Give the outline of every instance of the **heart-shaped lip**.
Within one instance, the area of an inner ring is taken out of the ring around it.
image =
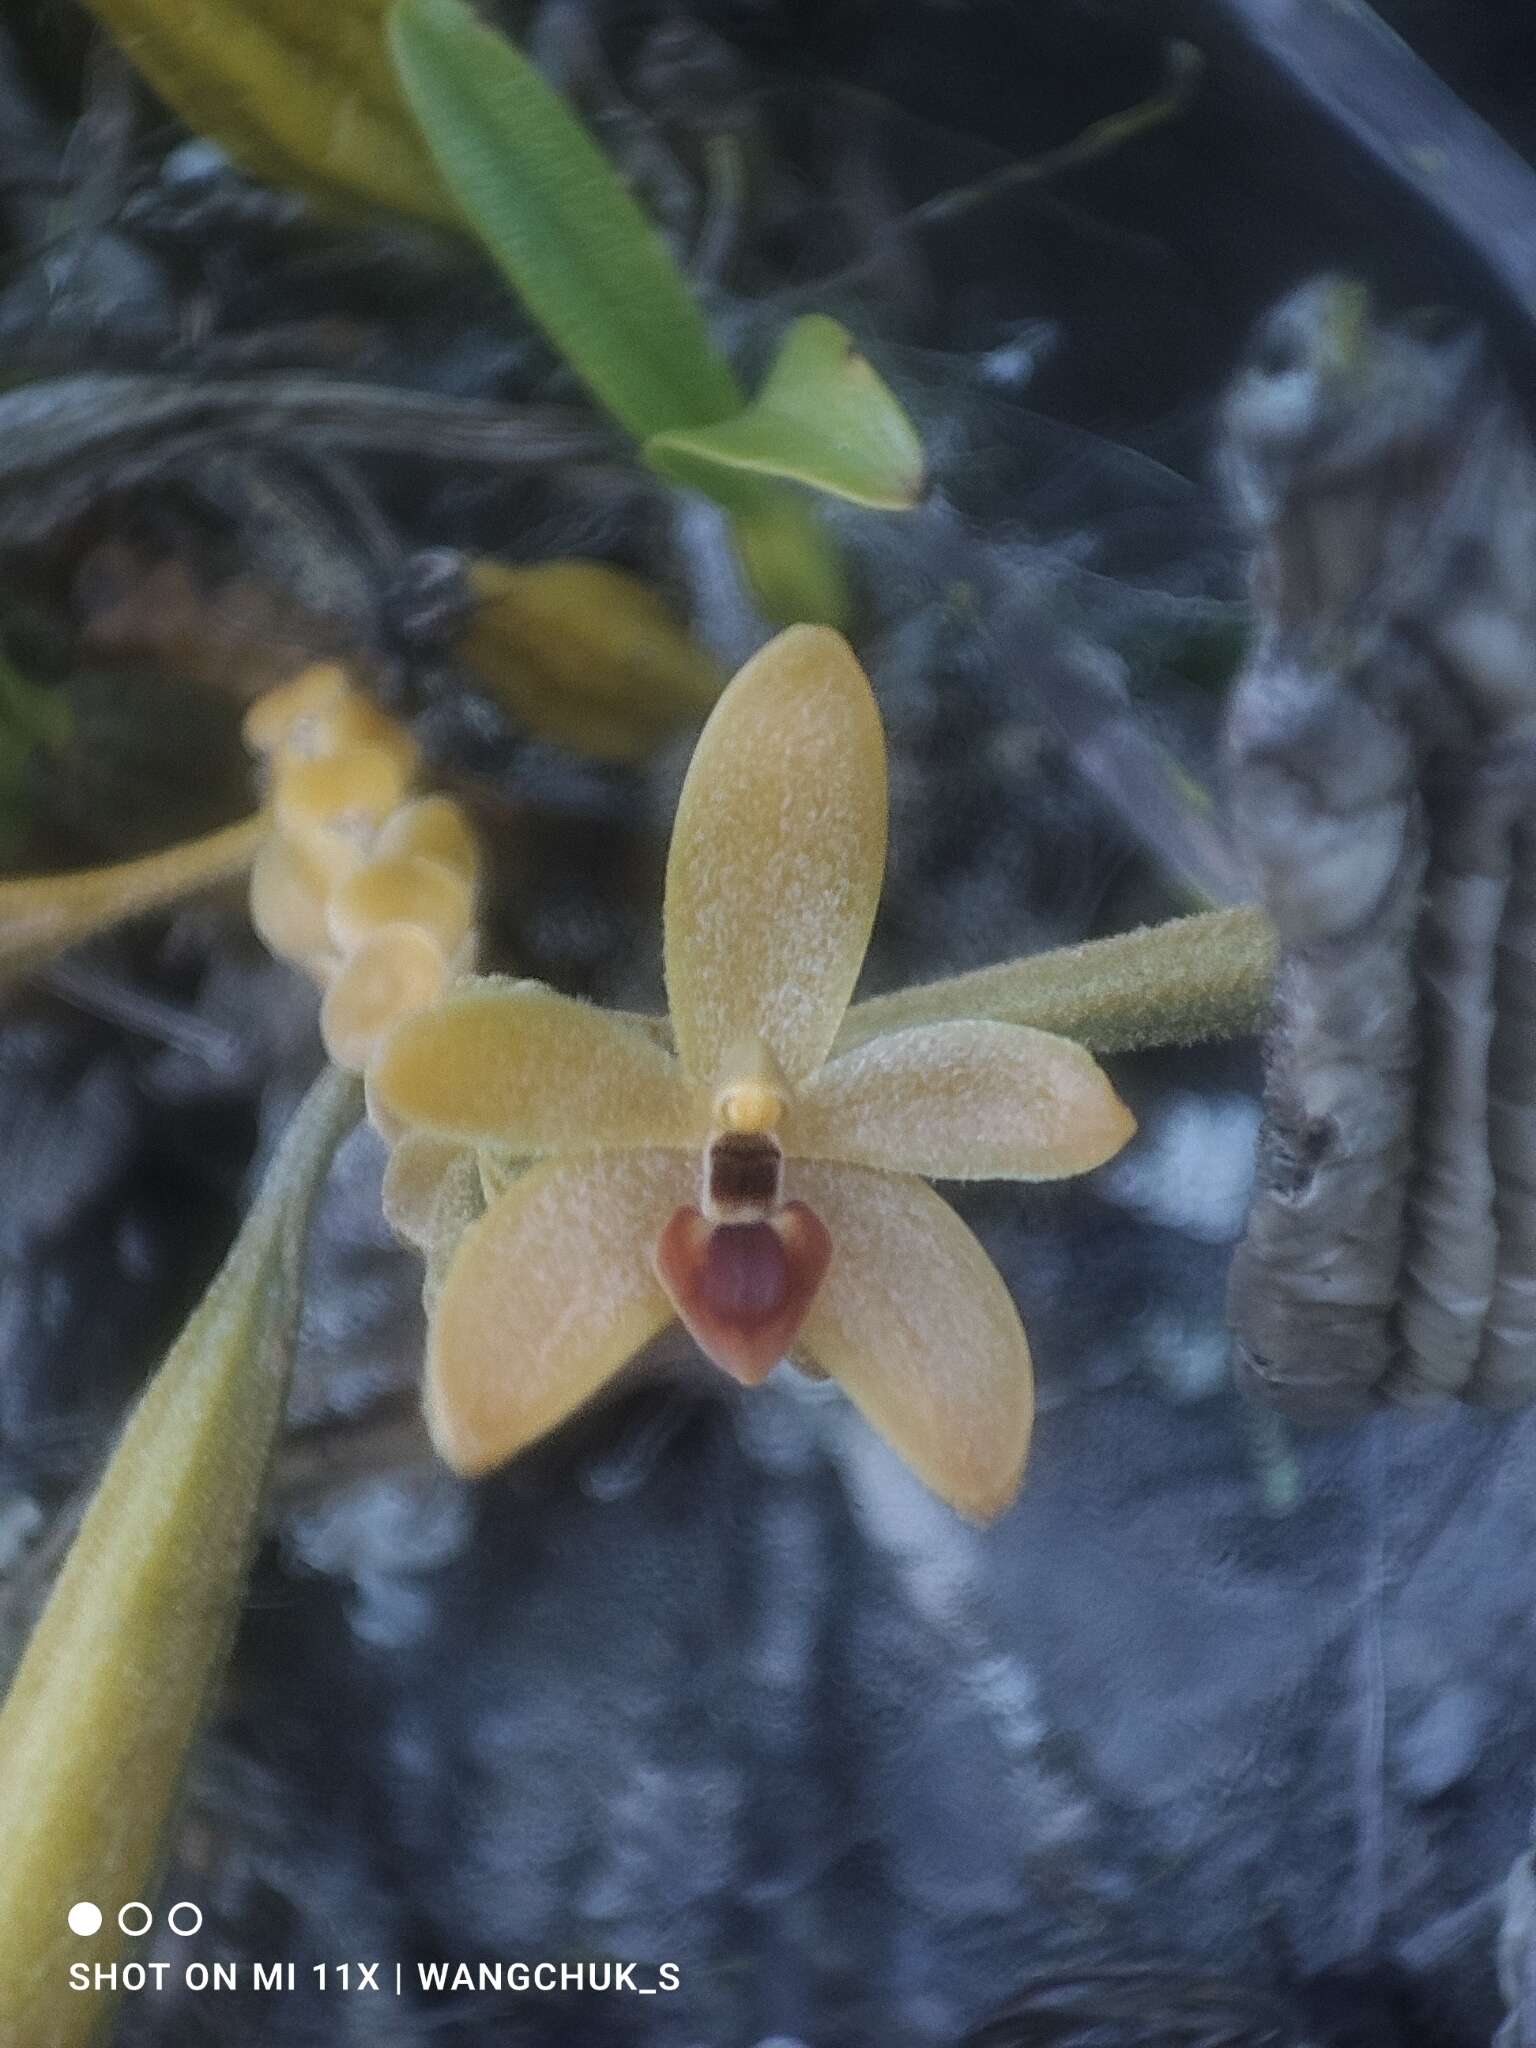
[[[831,1260],[832,1240],[818,1217],[803,1202],[790,1202],[768,1219],[742,1223],[713,1223],[692,1205],[677,1210],[662,1233],[653,1258],[657,1275],[686,1329],[713,1363],[746,1386],[759,1384],[792,1346]]]

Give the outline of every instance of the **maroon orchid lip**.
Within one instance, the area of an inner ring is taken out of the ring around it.
[[[741,1223],[713,1223],[692,1205],[679,1208],[664,1229],[654,1255],[656,1272],[686,1329],[713,1363],[746,1386],[759,1384],[793,1344],[830,1263],[833,1244],[822,1222],[806,1204],[797,1201],[784,1205],[767,1218]]]

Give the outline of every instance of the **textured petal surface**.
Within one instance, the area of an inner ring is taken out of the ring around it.
[[[383,1177],[381,1200],[385,1220],[395,1235],[422,1252],[431,1244],[433,1212],[442,1183],[457,1162],[466,1157],[465,1147],[419,1132],[407,1132],[392,1149]]]
[[[438,940],[446,956],[452,956],[471,928],[474,909],[474,883],[459,870],[424,855],[411,854],[372,859],[334,889],[325,910],[331,943],[343,952],[359,945],[390,923],[402,922],[420,926]]]
[[[389,1036],[371,1070],[371,1088],[385,1110],[408,1125],[463,1142],[497,1144],[523,1154],[592,1146],[701,1146],[707,1133],[707,1105],[683,1084],[675,1063],[648,1034],[632,1029],[604,1012],[533,983],[489,979],[465,985],[419,1016],[407,1019]]]
[[[363,1073],[384,1036],[399,1020],[426,1008],[441,994],[449,977],[449,961],[439,941],[417,925],[396,924],[383,927],[355,949],[340,967],[325,993],[320,1012],[321,1036],[331,1060],[346,1070]]]
[[[783,1134],[787,1152],[945,1179],[1050,1179],[1085,1172],[1114,1156],[1134,1133],[1135,1121],[1090,1053],[1070,1040],[1022,1026],[983,1021],[938,1023],[876,1037],[834,1060],[812,1077],[796,1100]]]
[[[740,1225],[713,1225],[695,1208],[686,1204],[674,1213],[655,1248],[656,1273],[689,1334],[716,1366],[748,1387],[760,1383],[792,1347],[831,1257],[831,1243],[825,1228],[806,1204],[794,1202],[770,1220]]]
[[[477,846],[467,812],[454,800],[439,794],[432,794],[406,801],[385,820],[379,830],[373,850],[375,857],[420,856],[443,863],[473,883],[479,866]]]
[[[437,1295],[429,1337],[425,1396],[432,1437],[445,1460],[467,1474],[490,1469],[559,1424],[672,1318],[673,1309],[652,1271],[652,1252],[670,1216],[694,1189],[694,1162],[671,1153],[608,1153],[589,1158],[545,1161],[514,1181],[462,1239]]]
[[[934,1492],[973,1520],[991,1520],[1009,1505],[1017,1492],[1032,1430],[1034,1399],[1029,1349],[1014,1302],[987,1254],[956,1213],[920,1180],[852,1167],[795,1163],[790,1191],[817,1212],[832,1237],[833,1260],[802,1328],[802,1347],[840,1384],[868,1420]]]
[[[720,1080],[722,1061],[740,1044],[759,1038],[768,1043],[791,1081],[814,1071],[832,1044],[862,964],[877,904],[885,861],[887,798],[884,738],[870,685],[843,638],[829,629],[801,626],[782,633],[749,662],[728,688],[701,735],[680,799],[667,873],[666,974],[678,1054],[686,1073],[706,1085]]]

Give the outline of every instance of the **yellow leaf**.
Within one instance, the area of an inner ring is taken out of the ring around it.
[[[31,2048],[83,2048],[104,2018],[109,1992],[71,1988],[67,1967],[87,1954],[65,1918],[76,1901],[93,1901],[107,1917],[87,1953],[93,1965],[119,1961],[130,1944],[116,1924],[122,1904],[152,1899],[188,1749],[208,1706],[235,1624],[271,1452],[282,1418],[290,1372],[307,1214],[332,1151],[359,1108],[356,1083],[327,1071],[296,1114],[233,1249],[125,1427],[0,1711],[0,2038]]]
[[[665,604],[639,579],[604,564],[572,560],[519,568],[483,559],[472,566],[469,580],[480,605],[458,651],[500,701],[541,737],[606,760],[638,759],[670,733],[704,720],[725,685],[723,670],[681,628]]]
[[[343,210],[383,207],[465,232],[463,216],[448,194],[400,93],[383,37],[388,0],[125,0],[87,0],[152,86],[196,131],[213,139],[252,174]]]
[[[266,819],[258,815],[206,836],[134,861],[56,876],[30,877],[0,882],[0,980],[23,973],[72,946],[136,916],[161,909],[197,891],[239,877],[250,868],[270,828]]]

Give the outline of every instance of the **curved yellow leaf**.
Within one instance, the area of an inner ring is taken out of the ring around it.
[[[87,0],[155,90],[198,132],[210,137],[254,175],[343,209],[385,208],[466,232],[463,215],[450,197],[410,115],[388,59],[385,35],[386,0],[198,0]]]
[[[71,1988],[67,1968],[83,1955],[65,1917],[77,1900],[97,1901],[108,1917],[88,1953],[92,1964],[119,1962],[130,1943],[117,1929],[117,1909],[128,1900],[151,1899],[186,1754],[205,1712],[233,1631],[272,1447],[282,1420],[291,1364],[307,1215],[335,1145],[358,1112],[357,1085],[327,1071],[296,1114],[228,1258],[127,1422],[0,1711],[0,1996],[5,2039],[32,2048],[85,2048],[112,2000],[107,1990]]]

